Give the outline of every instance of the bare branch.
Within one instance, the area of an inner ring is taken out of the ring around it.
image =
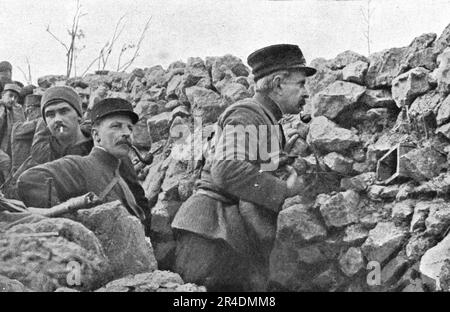
[[[50,31],[50,27],[51,26],[47,25],[46,31],[57,41],[66,49],[67,52],[69,49],[65,43],[63,42]]]
[[[28,78],[26,74],[23,69],[19,66],[17,66],[17,67],[23,75],[24,78],[27,82],[28,84]]]
[[[144,27],[138,42],[135,48],[135,50],[134,54],[129,61],[128,61],[123,65],[119,68],[119,71],[125,71],[128,67],[132,65],[132,64],[139,55],[138,52],[139,54],[140,47],[147,31],[148,31],[152,17],[150,17],[147,21]]]

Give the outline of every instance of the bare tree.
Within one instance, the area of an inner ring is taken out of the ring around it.
[[[365,7],[361,6],[360,10],[363,20],[365,28],[363,31],[363,36],[365,37],[367,44],[368,55],[372,54],[371,53],[371,18],[373,13],[373,9],[371,6],[371,0],[366,0],[366,4]]]
[[[26,57],[27,70],[27,74],[20,66],[17,66],[17,67],[21,72],[22,73],[27,84],[30,85],[32,84],[32,80],[31,67],[30,62],[28,57]]]
[[[75,65],[76,59],[76,53],[80,51],[77,48],[77,41],[85,37],[84,32],[80,29],[79,24],[81,18],[87,14],[81,12],[81,7],[80,0],[77,0],[77,4],[75,13],[73,18],[71,27],[67,29],[68,34],[70,39],[69,43],[66,43],[56,36],[50,29],[50,25],[47,25],[46,31],[59,43],[63,46],[66,51],[66,76],[70,77],[73,68],[77,66]]]

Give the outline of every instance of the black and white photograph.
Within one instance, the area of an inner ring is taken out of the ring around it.
[[[353,292],[361,293],[450,292],[450,0],[0,0],[0,292],[83,292],[144,292],[158,297],[171,312],[179,309],[212,311],[219,308],[280,309],[286,297],[276,297],[282,293]]]

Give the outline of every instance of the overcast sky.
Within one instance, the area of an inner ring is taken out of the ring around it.
[[[366,4],[365,0],[344,1],[320,0],[277,1],[257,0],[136,0],[81,0],[82,11],[88,14],[81,19],[80,25],[86,36],[79,45],[87,47],[79,55],[77,70],[81,73],[97,55],[104,43],[111,37],[117,20],[126,13],[126,28],[111,57],[111,69],[115,69],[119,50],[123,43],[136,42],[147,19],[152,16],[150,28],[143,43],[139,57],[132,67],[148,67],[160,64],[165,67],[173,61],[186,59],[191,56],[216,56],[231,53],[245,60],[251,52],[266,45],[280,43],[292,43],[300,45],[308,62],[317,57],[331,58],[348,49],[367,55],[367,45],[363,35],[364,21],[360,11]],[[65,51],[45,30],[47,25],[61,39],[68,41],[66,29],[71,23],[75,8],[76,0],[0,0],[0,60],[9,60],[14,66],[14,79],[25,81],[17,66],[26,67],[25,57],[29,57],[34,82],[40,76],[48,74],[65,74]],[[372,0],[371,45],[372,52],[388,48],[408,45],[413,38],[423,33],[433,32],[439,35],[450,22],[450,0]]]

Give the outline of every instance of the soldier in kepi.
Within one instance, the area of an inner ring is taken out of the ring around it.
[[[200,178],[196,183],[197,191],[181,206],[172,223],[177,239],[175,271],[180,274],[185,282],[191,282],[206,286],[209,291],[233,291],[252,290],[263,291],[267,289],[269,255],[275,237],[277,216],[285,199],[300,194],[308,193],[308,188],[292,167],[288,171],[290,175],[284,180],[275,177],[273,173],[274,168],[262,157],[264,145],[273,157],[289,151],[282,129],[278,122],[284,114],[299,114],[308,96],[305,86],[306,78],[316,73],[316,69],[305,66],[305,59],[298,45],[282,44],[265,47],[252,53],[247,60],[252,70],[256,84],[256,93],[253,98],[241,100],[227,108],[219,117],[218,126],[222,133],[216,136],[216,144],[207,157]],[[258,152],[250,151],[252,137],[249,139],[239,133],[242,128],[252,129],[251,125],[258,133],[257,139]]]
[[[73,198],[92,192],[104,202],[120,200],[131,214],[140,219],[142,223],[149,222],[150,218],[148,203],[143,190],[138,181],[131,162],[129,155],[133,125],[140,119],[133,111],[132,104],[125,100],[116,98],[109,98],[96,103],[93,107],[91,112],[93,147],[92,151],[87,156],[71,155],[29,169],[19,176],[18,183],[18,191],[20,199],[29,207],[44,208],[52,207]]]
[[[4,86],[0,103],[0,185],[6,180],[11,169],[11,134],[14,123],[25,120],[25,118],[22,107],[17,103],[21,89],[17,84],[9,83]]]

